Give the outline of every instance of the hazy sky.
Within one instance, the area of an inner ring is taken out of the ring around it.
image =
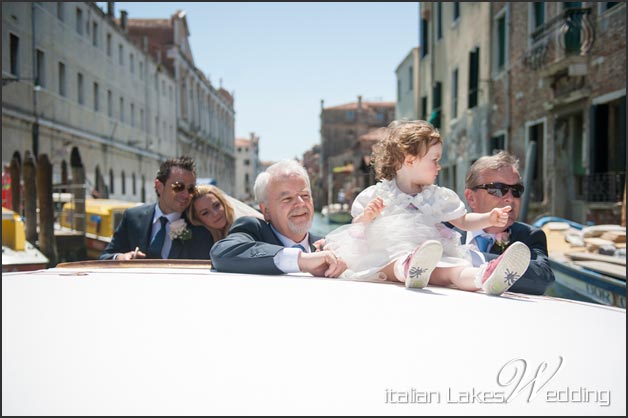
[[[249,137],[252,131],[260,137],[260,159],[266,161],[297,157],[320,141],[320,100],[328,107],[357,101],[358,94],[365,100],[396,101],[396,82],[395,69],[418,42],[418,3],[384,3],[376,2],[354,3],[232,3],[206,2],[115,2],[115,13],[118,18],[121,10],[127,10],[130,18],[168,18],[177,10],[185,10],[190,31],[190,42],[196,67],[206,74],[215,88],[221,85],[235,96],[236,137]],[[98,2],[99,6],[106,11],[106,2]]]

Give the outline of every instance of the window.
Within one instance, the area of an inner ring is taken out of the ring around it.
[[[58,64],[58,83],[59,93],[60,95],[65,97],[67,93],[66,82],[66,68],[64,63],[60,62]]]
[[[423,96],[422,98],[421,96],[421,118],[422,120],[426,120],[427,118],[427,96]]]
[[[401,100],[401,92],[402,86],[401,81],[399,78],[397,81],[397,102],[400,102]]]
[[[19,78],[20,75],[19,70],[19,39],[16,35],[12,34],[10,36],[10,73],[15,76]]]
[[[534,165],[534,169],[532,187],[529,193],[530,200],[533,201],[539,202],[543,201],[544,195],[544,179],[543,175],[544,163],[544,123],[540,123],[528,126],[528,142],[536,141],[536,160]]]
[[[114,191],[114,179],[113,170],[110,169],[109,172],[109,179],[110,191],[113,195]]]
[[[123,169],[121,172],[121,192],[123,195],[126,194],[126,179],[125,172]]]
[[[452,72],[451,85],[451,114],[452,118],[457,118],[458,114],[457,115],[458,101],[458,69],[456,69]]]
[[[78,103],[82,105],[84,104],[84,83],[83,76],[81,73],[77,73],[77,91],[78,95],[77,100],[78,98]]]
[[[496,27],[497,32],[496,41],[496,71],[499,72],[504,70],[506,61],[506,16],[504,12],[500,17],[497,18]]]
[[[505,150],[505,134],[498,134],[500,135],[493,136],[490,141],[489,148],[489,154],[493,154],[501,150]]]
[[[245,159],[243,162],[243,163],[245,166],[249,166],[250,165],[250,161],[249,159]]]
[[[129,54],[130,70],[131,74],[135,73],[134,72],[134,54],[132,53]]]
[[[111,57],[112,52],[111,48],[112,44],[112,35],[109,33],[107,33],[106,38],[106,53],[108,57]]]
[[[141,81],[143,78],[143,61],[139,61],[139,77]]]
[[[533,31],[537,29],[545,23],[545,2],[531,2],[533,9],[533,25],[532,23]]]
[[[346,111],[345,116],[346,120],[349,121],[354,121],[355,119],[355,112],[352,110],[348,110],[350,111]]]
[[[132,194],[135,195],[137,194],[136,180],[136,176],[135,173],[132,173]]]
[[[124,52],[122,44],[119,44],[119,49],[118,47],[119,55],[119,65],[123,66],[122,65],[124,64],[123,57]]]
[[[98,23],[95,21],[93,21],[92,24],[92,44],[94,47],[98,47]]]
[[[425,57],[428,54],[429,50],[428,46],[429,44],[429,35],[428,20],[424,19],[421,19],[421,40],[420,44],[421,52],[421,57]]]
[[[140,126],[142,130],[146,130],[145,129],[144,111],[143,108],[140,108]]]
[[[413,71],[413,66],[410,66],[409,69],[408,75],[409,77],[408,90],[411,91],[413,90],[413,80],[414,76]]]
[[[94,107],[94,111],[97,112],[99,111],[99,86],[97,82],[94,82],[93,85],[93,96],[94,104],[93,102]]]
[[[119,120],[122,122],[124,122],[124,99],[121,97],[120,96],[119,103]]]
[[[135,125],[135,107],[133,103],[130,104],[131,122],[131,126],[134,127]]]
[[[36,65],[35,84],[44,88],[46,84],[45,81],[45,56],[43,51],[36,49]]]
[[[83,35],[83,13],[81,9],[77,7],[76,10],[76,30],[79,35]]]
[[[460,2],[453,2],[453,22],[456,22],[460,17]]]
[[[113,113],[112,94],[111,90],[107,90],[107,112],[109,117],[113,117]]]
[[[468,109],[471,109],[477,106],[478,102],[479,73],[479,58],[480,50],[476,47],[469,55],[469,71],[468,94]]]
[[[58,3],[57,1],[57,17],[60,21],[64,21],[65,19],[65,5],[63,2],[59,1]]]
[[[443,35],[442,26],[442,2],[438,2],[436,3],[437,11],[436,17],[437,33],[437,38],[435,39],[442,39]]]
[[[433,105],[432,112],[430,116],[429,122],[434,125],[435,128],[441,128],[441,119],[442,87],[442,82],[436,82],[433,88]]]

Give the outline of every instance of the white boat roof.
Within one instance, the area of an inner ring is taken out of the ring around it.
[[[126,268],[114,263],[111,268],[59,268],[2,275],[2,415],[491,415],[626,415],[626,312],[622,309],[548,297],[509,294],[500,297],[430,286],[422,290],[407,290],[403,285],[316,278],[305,275],[267,276],[217,273],[191,266]]]

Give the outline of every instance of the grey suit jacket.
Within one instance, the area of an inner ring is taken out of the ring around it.
[[[110,242],[98,258],[104,260],[113,259],[115,254],[132,251],[137,247],[147,255],[150,242],[152,223],[156,204],[147,204],[125,210],[121,222],[117,227]],[[213,240],[211,234],[206,228],[187,224],[192,233],[192,238],[188,240],[173,240],[168,259],[208,259]]]
[[[520,241],[528,246],[531,252],[531,259],[529,267],[523,275],[509,290],[510,292],[538,295],[542,295],[551,283],[555,280],[553,272],[550,266],[548,257],[547,240],[545,233],[540,229],[521,222],[515,222],[510,228],[510,243]],[[500,249],[494,245],[489,251],[483,253],[488,262],[500,256]],[[466,231],[460,231],[464,240],[466,236]]]
[[[273,258],[284,246],[266,221],[253,217],[241,217],[235,221],[226,237],[218,242],[212,247],[211,256],[213,267],[222,272],[244,273],[251,274],[285,274],[276,267]],[[309,234],[310,251],[315,251],[313,243],[320,238]]]

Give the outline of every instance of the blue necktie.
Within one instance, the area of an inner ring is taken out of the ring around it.
[[[305,248],[301,245],[299,244],[295,244],[294,246],[293,244],[291,248],[296,248],[302,250],[304,252],[306,252]]]
[[[478,235],[475,239],[476,244],[478,248],[481,252],[489,252],[489,251],[493,244],[494,239],[490,236],[484,235]]]
[[[165,216],[161,216],[159,219],[161,223],[161,229],[157,233],[151,243],[149,248],[149,252],[153,258],[162,258],[161,253],[164,244],[166,228],[166,224],[168,220]]]

